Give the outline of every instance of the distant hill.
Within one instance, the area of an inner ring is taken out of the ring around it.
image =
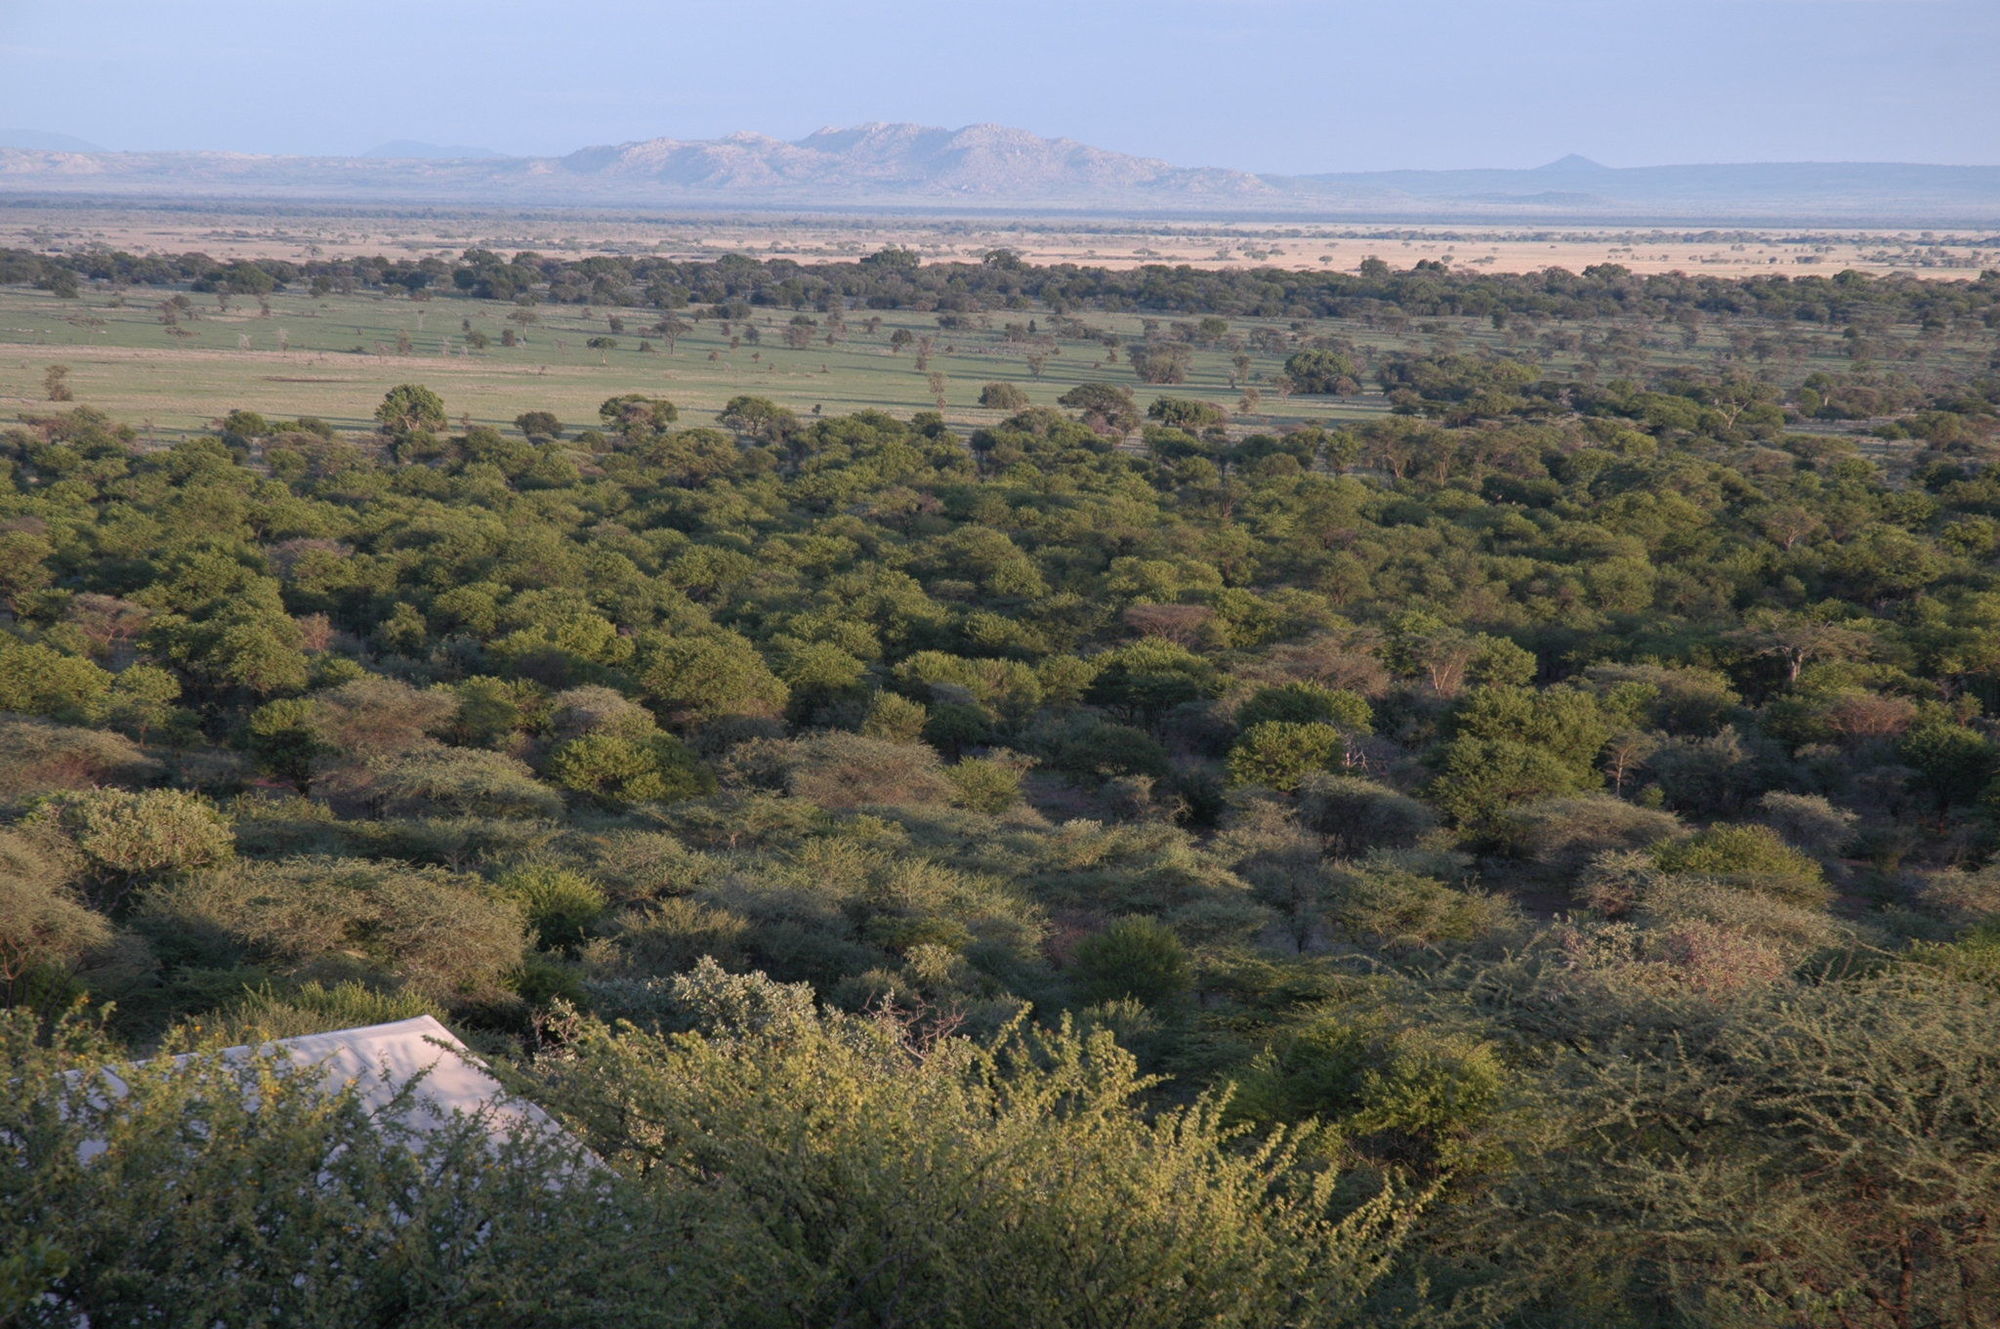
[[[396,140],[357,157],[296,157],[212,152],[114,153],[70,147],[0,147],[0,193],[245,197],[499,205],[693,206],[767,208],[1074,209],[1079,211],[1317,216],[1339,219],[1596,222],[1743,223],[2000,226],[2000,167],[1865,163],[1791,163],[1613,168],[1573,154],[1537,168],[1356,172],[1285,176],[1218,168],[1189,168],[995,124],[950,129],[912,124],[872,123],[821,130],[793,142],[747,132],[706,140],[663,137],[581,149],[561,157],[510,157],[475,148]]]
[[[103,147],[83,139],[68,135],[33,129],[10,128],[0,130],[0,147],[70,152],[101,153],[107,151]]]
[[[360,155],[369,159],[444,159],[448,160],[501,158],[508,155],[488,148],[462,145],[441,145],[415,140],[400,139],[379,144]]]

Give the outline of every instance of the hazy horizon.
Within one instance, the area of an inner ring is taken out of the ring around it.
[[[546,10],[513,0],[355,1],[330,28],[321,12],[276,10],[238,0],[204,2],[198,24],[179,6],[106,0],[81,11],[32,2],[0,12],[0,126],[73,136],[116,151],[205,150],[355,157],[391,139],[469,145],[513,155],[557,155],[587,146],[662,137],[705,139],[745,130],[793,141],[823,126],[888,120],[949,127],[993,122],[1175,163],[1297,175],[1382,169],[1529,168],[1575,153],[1610,166],[1800,161],[1986,165],[2000,161],[2000,100],[1984,50],[2000,49],[2000,8],[1970,0],[1417,0],[1396,8],[1287,0],[1164,0],[1151,6],[1022,4],[934,9],[894,0],[811,7],[793,0],[584,1],[551,26]]]

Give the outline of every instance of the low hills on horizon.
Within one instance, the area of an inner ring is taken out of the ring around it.
[[[348,158],[211,152],[111,152],[36,130],[0,134],[0,167],[0,193],[479,205],[672,206],[803,209],[1035,210],[1511,221],[1829,222],[1900,226],[2000,226],[2000,166],[1947,166],[1904,163],[1781,163],[1607,167],[1575,154],[1533,169],[1404,170],[1283,175],[1219,168],[1191,168],[989,123],[950,129],[906,123],[824,128],[792,142],[746,131],[708,140],[660,138],[589,147],[559,157],[525,157],[399,139]]]

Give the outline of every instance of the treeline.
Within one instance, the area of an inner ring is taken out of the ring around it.
[[[1992,1324],[2000,1298],[2000,732],[2000,392],[1971,374],[1893,400],[1897,442],[1812,432],[1849,380],[1784,393],[1752,369],[1555,386],[1514,361],[1436,354],[1376,364],[1403,413],[1348,427],[1246,434],[1211,405],[1093,383],[961,439],[936,414],[811,417],[744,395],[711,427],[683,427],[671,401],[627,393],[582,422],[530,411],[510,430],[453,426],[448,402],[415,383],[389,393],[369,434],[234,411],[216,434],[156,449],[85,407],[0,434],[0,993],[11,1007],[0,1110],[0,1314],[34,1325],[144,1321],[170,1303],[211,1324],[279,1314],[416,1323],[1218,1323],[1695,1326]],[[454,1023],[574,1130],[603,1168],[523,1140],[472,1186],[469,1136],[416,1164],[343,1105],[269,1087],[270,1123],[251,1130],[227,1077],[137,1076],[142,1091],[109,1103],[56,1073],[147,1052],[335,1028],[429,1011]],[[163,1231],[164,1187],[247,1198]],[[1339,350],[1319,346],[1296,372],[1346,378]],[[111,1136],[111,1162],[77,1168],[78,1142]]]
[[[524,252],[507,257],[475,247],[454,260],[375,257],[298,262],[270,259],[219,261],[203,254],[141,255],[110,251],[55,255],[0,248],[0,283],[34,285],[75,296],[81,281],[257,295],[298,287],[317,293],[394,289],[422,295],[460,293],[494,299],[679,309],[687,306],[832,307],[958,311],[1001,309],[1101,310],[1280,318],[1360,318],[1395,310],[1406,316],[1525,316],[1580,319],[1629,315],[1656,318],[1706,314],[1824,325],[1885,322],[1939,329],[2000,327],[2000,272],[1985,272],[1975,281],[1929,281],[1845,271],[1834,275],[1735,277],[1635,273],[1614,263],[1520,274],[1475,273],[1425,259],[1402,271],[1379,259],[1365,260],[1358,274],[1152,265],[1123,270],[1068,264],[1030,266],[1008,251],[995,251],[982,262],[921,262],[917,252],[890,248],[856,262],[809,263],[731,255],[709,262],[612,255],[569,260]]]

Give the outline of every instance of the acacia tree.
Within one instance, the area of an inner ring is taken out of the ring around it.
[[[435,433],[448,427],[448,416],[442,399],[428,387],[416,384],[402,384],[390,390],[376,410],[375,417],[390,438],[399,442],[423,433]]]
[[[1818,616],[1761,609],[1750,616],[1748,626],[1731,637],[1755,654],[1775,657],[1784,665],[1787,683],[1796,683],[1804,666],[1817,659],[1851,659],[1865,655],[1873,641],[1867,632]]]
[[[1357,368],[1349,356],[1335,351],[1323,349],[1306,349],[1293,353],[1285,362],[1283,372],[1295,392],[1311,395],[1350,395],[1361,391]]]
[[[1141,422],[1141,414],[1130,390],[1112,384],[1086,383],[1071,389],[1058,398],[1058,404],[1077,412],[1083,422],[1100,434],[1123,435],[1131,432]]]

